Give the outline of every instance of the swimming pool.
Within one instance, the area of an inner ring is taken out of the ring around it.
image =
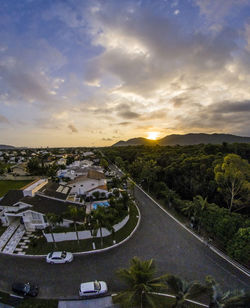
[[[109,202],[105,201],[106,202],[102,202],[94,203],[92,206],[95,211],[98,207],[98,206],[102,206],[107,207],[110,205]]]

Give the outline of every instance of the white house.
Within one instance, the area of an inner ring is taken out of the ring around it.
[[[17,220],[24,224],[26,231],[34,231],[38,229],[43,229],[48,226],[48,222],[46,218],[46,214],[51,213],[57,215],[61,215],[69,210],[69,205],[77,205],[74,203],[72,203],[65,200],[61,200],[42,195],[28,196],[24,197],[22,190],[12,190],[7,193],[0,201],[0,219],[3,225],[6,226]],[[63,219],[62,225],[67,226],[72,222],[67,219]]]

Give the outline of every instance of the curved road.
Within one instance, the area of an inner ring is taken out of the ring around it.
[[[197,280],[204,281],[206,275],[212,275],[221,285],[225,289],[242,288],[246,289],[249,288],[250,282],[249,278],[213,252],[183,228],[157,206],[139,189],[135,188],[136,197],[139,201],[139,206],[142,217],[140,226],[136,232],[130,240],[117,248],[109,251],[90,255],[77,255],[72,263],[63,265],[51,265],[46,263],[44,258],[37,257],[33,258],[22,256],[8,255],[0,254],[0,290],[10,291],[12,283],[17,280],[22,281],[28,281],[36,283],[40,286],[40,297],[51,298],[77,298],[79,285],[83,281],[98,279],[107,281],[111,291],[117,291],[121,289],[122,285],[115,275],[115,271],[119,268],[128,266],[130,259],[134,256],[138,256],[144,259],[154,258],[158,269],[158,274],[169,273],[176,274],[188,280]]]

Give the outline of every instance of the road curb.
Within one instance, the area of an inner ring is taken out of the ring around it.
[[[201,242],[205,245],[207,246],[207,242],[187,227],[177,219],[165,209],[149,195],[138,185],[131,179],[129,179],[130,181],[134,183],[136,187],[140,190],[152,201],[163,211],[170,217],[187,231],[195,237]],[[247,276],[250,277],[250,271],[230,258],[222,252],[220,251],[215,247],[213,247],[210,243],[208,247],[208,248],[218,255],[223,259],[229,263]]]
[[[108,251],[117,247],[121,245],[127,241],[131,238],[138,228],[141,221],[141,214],[139,209],[136,203],[134,201],[134,205],[136,206],[139,216],[137,223],[135,227],[128,237],[127,237],[120,242],[116,244],[102,249],[88,251],[82,252],[78,252],[72,254],[74,255],[86,255],[98,253]],[[27,255],[9,254],[1,252],[0,251],[0,255],[8,255],[23,258],[43,258],[47,256],[47,254],[45,255]]]

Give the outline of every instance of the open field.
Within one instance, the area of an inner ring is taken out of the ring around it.
[[[0,197],[1,197],[6,194],[9,190],[14,189],[19,189],[23,187],[32,181],[26,180],[0,180]]]

